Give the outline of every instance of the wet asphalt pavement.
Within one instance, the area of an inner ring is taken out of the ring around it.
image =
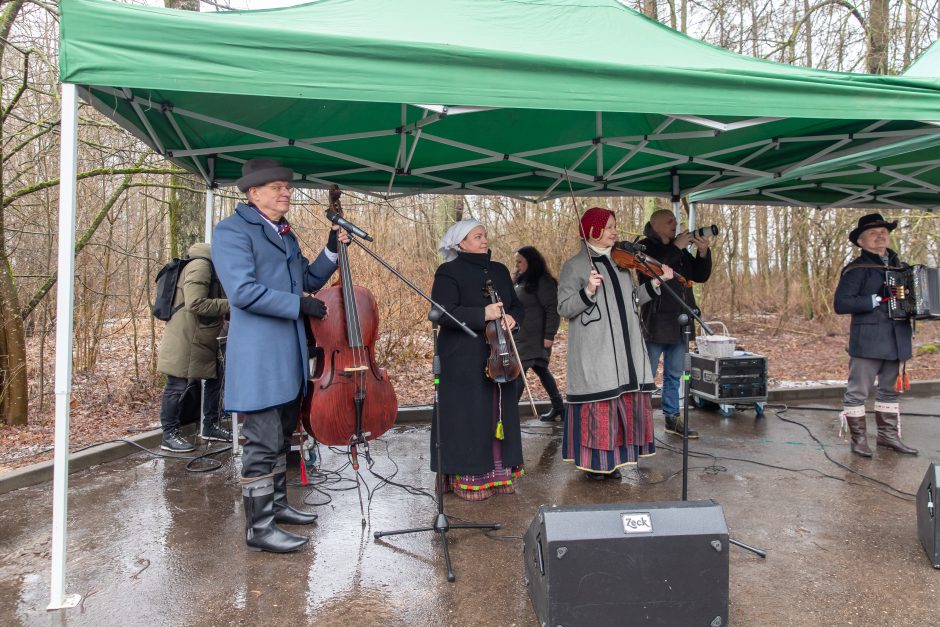
[[[233,463],[226,454],[224,469],[200,474],[185,471],[183,463],[135,455],[70,476],[67,592],[84,595],[80,607],[48,613],[51,515],[51,483],[0,495],[0,625],[515,625],[538,626],[523,580],[522,537],[541,503],[583,504],[678,500],[681,495],[681,456],[659,443],[681,448],[681,439],[662,433],[662,417],[656,412],[658,453],[635,469],[626,469],[622,481],[590,482],[560,458],[560,432],[531,421],[523,425],[527,475],[519,481],[517,495],[498,495],[483,503],[465,503],[448,494],[444,504],[454,523],[461,519],[502,523],[499,532],[452,530],[448,535],[457,582],[447,583],[439,539],[430,532],[373,540],[373,531],[433,525],[436,505],[428,496],[381,482],[377,474],[433,493],[433,476],[428,468],[429,430],[425,425],[397,428],[372,445],[375,476],[363,466],[361,491],[344,456],[321,447],[321,471],[314,489],[297,485],[288,492],[294,506],[305,500],[320,517],[316,527],[289,529],[310,534],[311,542],[299,553],[278,556],[245,550],[242,507]],[[914,501],[832,464],[802,427],[782,421],[769,407],[765,418],[756,421],[753,411],[739,411],[731,418],[695,409],[689,421],[703,436],[689,445],[692,453],[718,456],[690,458],[689,499],[715,499],[722,507],[733,538],[768,550],[766,561],[735,547],[730,554],[730,624],[738,625],[940,625],[940,572],[931,567],[917,537]],[[805,423],[822,442],[833,459],[907,493],[915,492],[931,461],[940,461],[940,421],[937,415],[904,417],[904,440],[922,451],[913,459],[879,448],[871,461],[853,457],[837,435],[835,403],[800,401],[805,405],[829,405],[833,411],[791,409],[783,416]],[[903,409],[909,414],[940,414],[940,397],[904,398]],[[869,413],[869,436],[874,449],[874,417]],[[773,468],[727,458],[732,457],[788,468]],[[293,463],[288,477],[297,482],[299,464]]]

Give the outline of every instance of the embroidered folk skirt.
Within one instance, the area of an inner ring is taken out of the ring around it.
[[[495,436],[499,419],[501,404],[501,397],[498,385],[494,392],[492,430],[492,449],[493,469],[488,472],[480,474],[452,474],[445,477],[445,491],[451,491],[460,498],[470,501],[481,501],[489,498],[495,494],[511,494],[515,493],[514,479],[523,475],[524,471],[521,465],[508,468],[503,467],[502,454],[502,445],[503,441]]]
[[[646,392],[627,392],[614,399],[584,403],[569,403],[564,424],[562,453],[564,460],[574,462],[577,468],[590,472],[608,474],[621,467],[636,464],[639,458],[655,455],[655,447],[650,394]]]

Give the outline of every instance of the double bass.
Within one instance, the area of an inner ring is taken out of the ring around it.
[[[379,333],[379,317],[375,296],[367,289],[353,284],[349,261],[348,244],[338,242],[339,281],[335,284],[318,292],[315,296],[326,304],[329,313],[325,319],[306,318],[308,337],[313,339],[309,352],[317,364],[310,378],[301,411],[301,419],[305,430],[321,443],[332,446],[348,446],[356,468],[356,447],[362,443],[368,460],[368,441],[381,436],[395,423],[398,408],[396,394],[385,369],[376,367],[374,349]],[[329,191],[330,209],[341,214],[340,190],[335,184]]]

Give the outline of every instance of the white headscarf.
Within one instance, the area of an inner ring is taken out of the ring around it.
[[[446,262],[457,258],[458,244],[465,239],[469,232],[478,226],[482,226],[480,222],[474,219],[468,219],[456,223],[449,228],[440,241],[438,248],[439,252]]]

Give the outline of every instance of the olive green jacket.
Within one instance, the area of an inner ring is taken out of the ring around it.
[[[212,269],[211,262],[204,259],[193,259],[183,268],[174,300],[174,306],[183,305],[167,323],[161,343],[157,368],[159,372],[177,377],[199,379],[214,379],[217,375],[217,356],[225,318],[229,313],[229,303],[218,279]],[[211,260],[211,245],[204,243],[195,243],[188,251],[189,257],[204,257]]]

